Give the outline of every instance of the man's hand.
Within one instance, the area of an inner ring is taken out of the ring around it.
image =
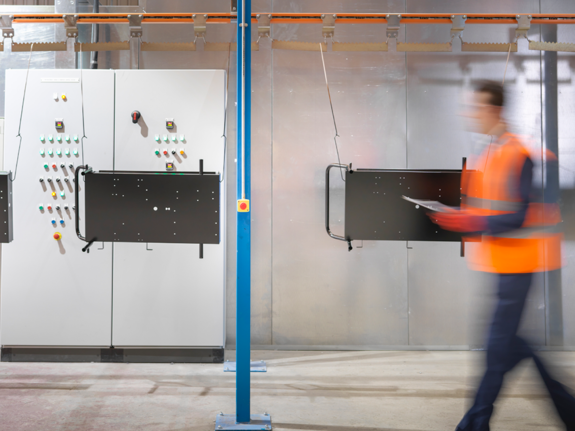
[[[464,211],[455,211],[447,213],[437,212],[429,212],[428,215],[433,222],[437,224],[442,228],[446,230],[458,232],[477,232],[485,230],[487,226],[486,218],[479,216],[469,214]]]

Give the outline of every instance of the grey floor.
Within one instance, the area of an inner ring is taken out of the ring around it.
[[[268,366],[268,373],[252,374],[252,413],[271,413],[274,430],[376,431],[415,430],[453,430],[471,400],[472,392],[482,368],[483,352],[293,352],[253,351],[252,359],[266,359]],[[233,413],[235,408],[235,374],[223,373],[223,365],[117,364],[0,363],[0,431],[99,430],[139,430],[206,431],[214,429],[214,420],[217,412]],[[498,402],[491,431],[561,430],[561,426],[531,363],[526,362],[512,372]],[[566,384],[575,389],[575,352],[556,352],[542,354]],[[227,356],[233,358],[233,350]]]

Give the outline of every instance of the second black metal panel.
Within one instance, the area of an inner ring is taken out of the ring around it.
[[[219,175],[211,174],[171,173],[103,172],[85,174],[85,208],[86,236],[88,240],[124,242],[177,243],[195,243],[216,244],[220,242],[219,209]]]
[[[450,206],[460,206],[460,185],[461,171],[361,170],[347,172],[345,194],[345,237],[354,240],[402,240],[425,241],[460,241],[462,236],[458,233],[446,231],[430,221],[424,208],[418,208],[412,203],[402,199],[402,195],[417,199],[436,200]]]

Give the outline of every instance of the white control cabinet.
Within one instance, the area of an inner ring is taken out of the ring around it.
[[[222,137],[225,105],[225,72],[212,70],[82,71],[86,137],[82,152],[82,106],[80,70],[30,70],[21,130],[23,138],[14,187],[14,242],[3,245],[0,342],[3,346],[128,347],[221,347],[225,345],[225,188],[220,189],[220,244],[205,246],[200,260],[199,245],[124,243],[95,243],[87,254],[80,251],[86,244],[77,238],[74,229],[73,167],[85,162],[96,170],[198,172],[202,159],[204,172],[223,172],[224,142]],[[4,169],[15,171],[18,148],[18,128],[26,70],[10,70],[6,78],[6,121]],[[63,121],[63,129],[56,129],[57,121]],[[79,213],[82,219],[83,205],[81,200]],[[158,231],[166,227],[151,226]],[[135,110],[138,118],[133,122]]]

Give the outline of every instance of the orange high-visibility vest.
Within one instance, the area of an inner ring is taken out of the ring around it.
[[[529,273],[553,270],[561,267],[561,249],[562,235],[557,228],[562,219],[557,203],[549,204],[533,202],[528,205],[526,216],[522,226],[518,229],[500,234],[485,234],[479,237],[469,238],[465,241],[471,241],[466,249],[469,264],[472,269],[495,273]],[[513,213],[522,208],[519,186],[521,171],[530,153],[516,136],[506,133],[499,140],[497,144],[491,144],[473,164],[472,169],[464,169],[461,182],[462,196],[462,208],[476,215],[489,216]],[[549,153],[547,159],[555,156]]]

